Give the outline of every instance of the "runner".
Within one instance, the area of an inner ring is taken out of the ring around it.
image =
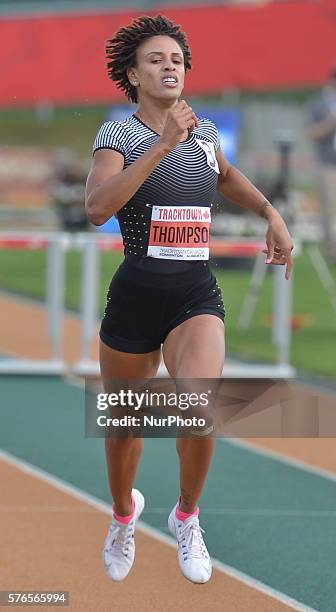
[[[186,72],[191,66],[191,57],[186,37],[179,27],[163,16],[139,18],[127,27],[120,29],[107,45],[108,75],[132,102],[138,103],[137,111],[127,120],[103,123],[94,143],[94,158],[87,182],[86,207],[88,218],[94,225],[101,225],[114,215],[118,218],[124,242],[125,258],[111,282],[100,332],[100,360],[102,379],[107,389],[112,379],[155,378],[162,355],[170,376],[179,379],[216,378],[221,376],[224,360],[224,307],[220,290],[208,263],[211,203],[217,190],[238,205],[246,208],[265,218],[268,224],[266,239],[266,263],[286,265],[286,279],[290,276],[292,243],[284,221],[268,201],[239,171],[227,163],[220,148],[218,133],[214,124],[206,118],[197,118],[191,107],[181,97]],[[198,503],[216,443],[213,436],[177,438],[177,448],[180,464],[180,496],[169,517],[169,528],[178,541],[180,567],[184,576],[195,583],[206,583],[211,577],[211,561],[203,539],[198,517]],[[134,562],[134,527],[144,507],[143,495],[132,487],[143,446],[142,438],[106,438],[106,452],[113,505],[112,523],[107,536],[103,555],[107,575],[113,580],[123,580]]]

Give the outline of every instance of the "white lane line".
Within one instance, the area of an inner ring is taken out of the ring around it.
[[[48,484],[78,500],[82,501],[87,504],[111,517],[111,505],[89,494],[59,478],[54,476],[43,470],[5,451],[0,450],[0,460],[43,482]],[[221,572],[240,581],[246,585],[286,605],[299,612],[318,612],[318,611],[305,605],[281,592],[276,590],[264,583],[216,559],[212,558],[213,566]],[[143,533],[167,545],[176,550],[176,543],[174,539],[167,535],[141,521],[137,523],[138,529]]]
[[[241,448],[250,452],[261,456],[267,459],[272,459],[290,466],[291,467],[299,469],[306,472],[331,481],[336,483],[336,473],[333,472],[324,468],[317,467],[307,462],[286,455],[276,451],[270,450],[252,443],[252,442],[241,439],[223,438],[217,438],[222,441],[236,447]]]

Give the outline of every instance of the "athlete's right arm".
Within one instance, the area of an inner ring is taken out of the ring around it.
[[[88,218],[93,225],[102,225],[126,204],[129,199],[134,195],[149,175],[171,149],[163,142],[158,141],[136,161],[123,171],[124,159],[122,154],[116,151],[107,149],[97,150],[94,155],[86,186],[85,205]]]
[[[124,160],[122,154],[112,149],[101,149],[96,151],[88,177],[86,188],[85,205],[88,218],[93,225],[102,225],[125,205],[141,186],[166,155],[176,147],[186,130],[191,130],[199,124],[194,113],[183,99],[174,108],[168,112],[162,135],[146,152],[124,170]]]

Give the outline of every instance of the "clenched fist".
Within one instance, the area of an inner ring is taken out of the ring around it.
[[[199,125],[197,118],[191,107],[187,103],[185,100],[180,100],[175,106],[174,108],[169,111],[164,125],[163,132],[160,138],[161,142],[170,149],[173,150],[182,139],[187,129],[189,132]]]

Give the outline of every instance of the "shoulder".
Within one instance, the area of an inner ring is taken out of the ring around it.
[[[118,136],[121,138],[127,138],[129,131],[129,118],[123,121],[107,121],[102,124],[98,131],[98,135],[106,137]]]
[[[199,121],[199,128],[206,129],[214,131],[217,131],[217,128],[214,122],[208,118],[206,117],[198,117]]]
[[[215,124],[210,119],[203,117],[198,118],[199,122],[199,127],[195,128],[194,132],[195,136],[204,139],[213,143],[217,149],[219,145],[219,137],[218,130]]]
[[[107,121],[102,124],[98,131],[94,141],[93,151],[100,149],[110,148],[121,152],[125,157],[129,148],[130,136],[131,132],[130,127],[130,122],[131,118],[128,118],[122,121]]]

